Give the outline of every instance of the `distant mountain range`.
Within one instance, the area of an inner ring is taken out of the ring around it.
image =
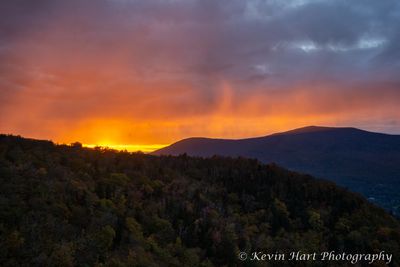
[[[255,158],[266,163],[272,162],[292,170],[311,174],[318,177],[332,180],[343,186],[347,187],[353,191],[362,193],[370,200],[392,211],[396,214],[400,214],[400,135],[393,135],[370,132],[354,128],[337,128],[311,126],[262,137],[235,140],[202,138],[190,138],[182,140],[152,153],[158,155],[172,155],[187,154],[193,156],[209,157],[215,155]]]

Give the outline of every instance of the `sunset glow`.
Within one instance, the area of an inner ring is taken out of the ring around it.
[[[24,1],[3,1],[0,6],[0,132],[65,143],[79,142],[93,146],[106,146],[119,149],[150,151],[188,137],[242,138],[260,136],[309,125],[348,126],[390,133],[400,133],[399,56],[395,50],[399,23],[390,23],[385,20],[390,9],[372,3],[361,5],[357,2],[333,4],[329,1],[196,1],[132,1],[98,0],[95,5],[88,1],[43,1],[22,5]],[[389,0],[388,6],[395,4]]]
[[[98,147],[124,151],[125,150],[129,152],[135,152],[140,151],[146,153],[151,152],[164,147],[168,145],[132,145],[130,144],[126,145],[120,144],[114,145],[116,144],[99,143],[101,144],[83,144],[84,147],[92,148],[96,148]]]

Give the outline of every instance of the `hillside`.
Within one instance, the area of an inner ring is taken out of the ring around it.
[[[378,253],[382,251],[393,254],[392,266],[400,266],[400,226],[399,221],[358,195],[341,188],[330,182],[288,171],[272,164],[265,165],[253,159],[214,157],[206,159],[183,156],[156,156],[99,149],[82,148],[78,143],[72,146],[62,145],[10,136],[0,135],[0,248],[0,266],[203,266],[265,266],[265,262],[238,261],[238,251],[288,252],[293,251],[315,252],[332,251],[351,253]],[[367,266],[366,261],[354,265],[342,262],[270,262],[268,266]],[[381,262],[375,262],[372,266],[386,266]]]
[[[263,137],[237,140],[233,140],[198,138],[191,138],[180,141],[168,147],[158,150],[153,154],[164,155],[179,155],[185,153],[189,155],[208,157],[213,155],[232,156],[239,156],[255,158],[265,163],[273,162],[288,169],[300,172],[308,173],[314,176],[334,181],[343,186],[347,187],[353,191],[362,193],[370,200],[400,215],[400,136],[368,132],[353,128],[340,128],[316,127],[312,126]]]

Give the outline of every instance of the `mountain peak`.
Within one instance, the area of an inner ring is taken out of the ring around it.
[[[303,127],[287,131],[279,133],[275,133],[279,135],[284,134],[295,134],[308,133],[321,132],[342,130],[351,131],[364,131],[359,129],[351,127],[335,127],[317,126],[307,126]]]

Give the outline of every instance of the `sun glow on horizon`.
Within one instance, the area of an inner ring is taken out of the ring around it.
[[[138,152],[140,151],[144,153],[149,153],[164,147],[168,146],[168,144],[152,144],[146,145],[140,144],[142,145],[136,144],[108,144],[103,143],[99,144],[83,144],[83,147],[92,148],[100,147],[103,148],[108,148],[117,150],[121,151],[125,150],[129,152]]]

